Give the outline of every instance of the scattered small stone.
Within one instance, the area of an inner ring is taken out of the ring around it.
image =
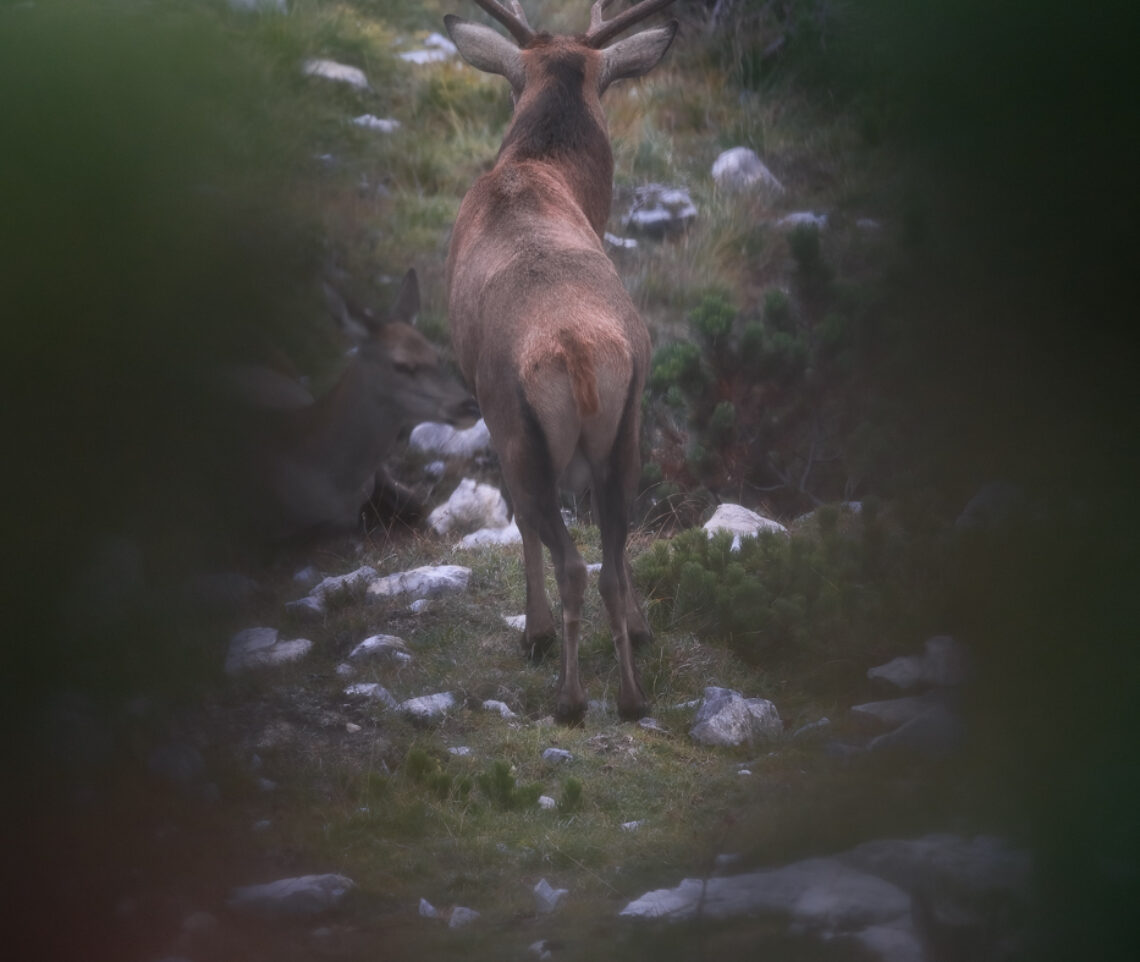
[[[332,60],[315,58],[305,61],[302,69],[306,75],[318,77],[348,84],[359,89],[371,89],[365,73],[358,68],[342,64]]]
[[[346,697],[379,702],[389,708],[395,708],[397,704],[395,699],[387,689],[377,683],[358,683],[345,687],[344,692]]]
[[[538,958],[542,962],[553,959],[553,955],[550,946],[549,940],[542,939],[533,943],[528,948],[528,952]]]
[[[408,610],[415,614],[419,614],[428,609],[432,605],[429,599],[420,598],[414,601],[408,606]]]
[[[345,726],[346,733],[353,734],[359,733],[363,728],[358,724],[352,722],[348,722]]]
[[[661,725],[657,719],[648,716],[640,719],[638,723],[641,728],[645,730],[661,734],[670,734],[669,729]]]
[[[629,209],[621,221],[623,228],[638,231],[657,238],[682,233],[697,216],[698,211],[687,190],[656,184],[650,184],[636,188]]]
[[[539,807],[544,810],[551,810],[557,808],[557,803],[555,799],[546,795],[540,795],[538,800]]]
[[[468,746],[454,746],[447,749],[449,754],[459,757],[467,757],[472,755],[472,749]]]
[[[399,129],[401,125],[399,121],[391,118],[379,118],[371,114],[363,114],[352,119],[354,125],[377,131],[383,133],[393,133]]]
[[[538,914],[550,914],[556,910],[565,897],[569,893],[567,889],[555,889],[543,877],[533,888]]]
[[[311,917],[333,909],[340,905],[356,884],[350,879],[338,874],[324,874],[282,879],[271,883],[239,887],[232,890],[227,905],[233,910],[264,917]]]
[[[419,722],[428,722],[440,720],[448,711],[456,706],[458,700],[450,691],[408,699],[396,706],[400,712]]]
[[[424,49],[401,52],[398,56],[404,61],[418,65],[441,62],[449,59],[457,54],[457,49],[450,39],[438,33],[433,32],[424,41]]]
[[[574,757],[569,751],[563,749],[551,747],[546,749],[542,752],[543,759],[549,762],[558,763],[566,763],[572,761]]]
[[[413,659],[404,640],[396,636],[383,634],[378,634],[368,637],[361,642],[350,652],[348,659],[355,661],[370,660],[379,658],[400,664],[410,663]]]
[[[526,614],[519,615],[502,616],[502,620],[510,627],[519,631],[525,631],[526,623]]]
[[[498,700],[489,699],[482,702],[483,711],[496,712],[504,719],[512,719],[518,716],[514,713],[506,703]]]
[[[746,768],[742,768],[737,771],[738,776],[750,776],[754,773],[750,769]]]
[[[341,663],[335,667],[335,672],[338,677],[345,678],[353,677],[356,673],[355,667],[346,663]]]
[[[298,660],[306,655],[312,648],[312,642],[307,639],[296,639],[282,642],[275,628],[247,628],[235,634],[231,639],[224,667],[227,674],[235,674],[252,669],[284,664]]]
[[[635,249],[639,246],[637,239],[620,237],[609,232],[604,232],[604,239],[605,243],[621,249]]]
[[[452,909],[448,922],[448,927],[453,929],[463,927],[477,921],[480,917],[480,913],[475,910],[465,907],[457,906]]]
[[[631,820],[621,824],[621,829],[628,832],[636,831],[641,828],[644,823],[644,820]]]
[[[439,914],[435,907],[425,899],[421,897],[419,903],[418,912],[421,917],[430,918],[438,918]]]
[[[828,225],[828,214],[817,214],[805,211],[788,213],[776,222],[776,227],[785,229],[806,226],[821,230],[825,229]]]

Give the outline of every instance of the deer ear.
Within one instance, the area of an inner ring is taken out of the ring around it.
[[[401,283],[399,291],[390,313],[390,319],[396,321],[402,321],[409,324],[413,324],[421,306],[420,293],[417,274],[414,268],[408,270]]]
[[[609,85],[618,80],[642,76],[658,64],[672,43],[679,26],[678,21],[671,21],[663,26],[642,31],[602,49],[603,64],[599,82],[599,94],[605,91]]]
[[[465,61],[478,70],[503,76],[510,82],[516,94],[521,92],[524,81],[524,72],[520,50],[513,42],[491,28],[447,14],[444,18],[445,28]]]

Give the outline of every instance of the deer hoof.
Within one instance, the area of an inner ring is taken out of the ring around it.
[[[637,721],[644,717],[648,714],[648,704],[644,701],[637,701],[627,704],[623,704],[619,702],[618,709],[619,718],[623,721]]]
[[[583,724],[587,709],[586,700],[565,702],[560,699],[556,706],[554,716],[557,723],[571,727],[578,727]]]
[[[537,662],[543,659],[554,643],[556,635],[552,632],[531,636],[523,635],[521,639],[521,647],[524,654],[531,662]]]

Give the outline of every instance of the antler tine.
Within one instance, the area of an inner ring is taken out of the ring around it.
[[[503,24],[520,45],[525,45],[534,38],[535,34],[529,25],[522,7],[518,0],[510,0],[513,12],[508,10],[495,0],[475,0],[476,4],[492,17]]]
[[[588,45],[596,49],[601,47],[634,24],[658,12],[671,4],[674,0],[645,0],[608,21],[603,20],[604,10],[612,0],[596,0],[591,12],[590,27],[585,38]]]
[[[601,28],[604,23],[604,9],[609,6],[612,0],[596,0],[591,9],[590,25],[588,31],[588,36],[597,30]]]

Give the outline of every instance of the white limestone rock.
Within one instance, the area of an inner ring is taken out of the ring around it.
[[[733,535],[732,550],[736,551],[740,549],[741,537],[754,537],[765,531],[789,537],[790,533],[785,526],[773,520],[766,518],[751,510],[736,504],[721,504],[716,509],[713,515],[703,526],[710,539],[722,531]]]
[[[234,675],[250,670],[281,665],[296,661],[308,654],[313,644],[310,640],[302,638],[285,641],[280,639],[277,629],[263,627],[246,629],[235,634],[231,639],[225,662],[224,669],[227,674]]]
[[[570,892],[566,889],[555,888],[543,877],[535,886],[533,890],[538,915],[552,914]]]
[[[704,700],[698,710],[690,735],[697,743],[715,746],[730,746],[751,743],[755,740],[775,737],[782,733],[783,724],[773,703],[763,698],[745,699],[738,691],[712,686],[705,688]]]
[[[381,634],[377,634],[369,637],[360,642],[348,655],[349,660],[354,662],[373,661],[385,661],[396,664],[407,664],[413,661],[413,657],[404,640],[396,636]]]
[[[429,723],[441,720],[449,711],[457,706],[458,702],[453,692],[442,692],[433,694],[411,698],[401,702],[396,706],[397,710],[418,722]]]
[[[487,528],[505,528],[510,522],[510,516],[506,502],[499,490],[493,486],[480,483],[468,478],[462,480],[445,503],[434,509],[429,516],[428,521],[433,530],[439,535],[465,533]]]
[[[377,579],[368,589],[368,596],[373,599],[384,599],[409,594],[415,598],[427,598],[466,591],[472,570],[466,567],[453,565],[424,566]]]
[[[447,424],[436,422],[424,422],[413,428],[409,437],[409,448],[429,454],[444,457],[473,458],[490,450],[492,445],[489,431],[484,420],[480,419],[471,428],[459,429]]]
[[[304,61],[303,70],[306,75],[343,83],[358,89],[365,90],[371,89],[367,78],[363,71],[358,68],[343,64],[329,59],[315,58]]]
[[[740,191],[756,188],[761,188],[773,194],[784,194],[785,188],[766,166],[754,150],[746,147],[738,146],[722,152],[713,163],[710,174],[718,187],[725,190]]]

